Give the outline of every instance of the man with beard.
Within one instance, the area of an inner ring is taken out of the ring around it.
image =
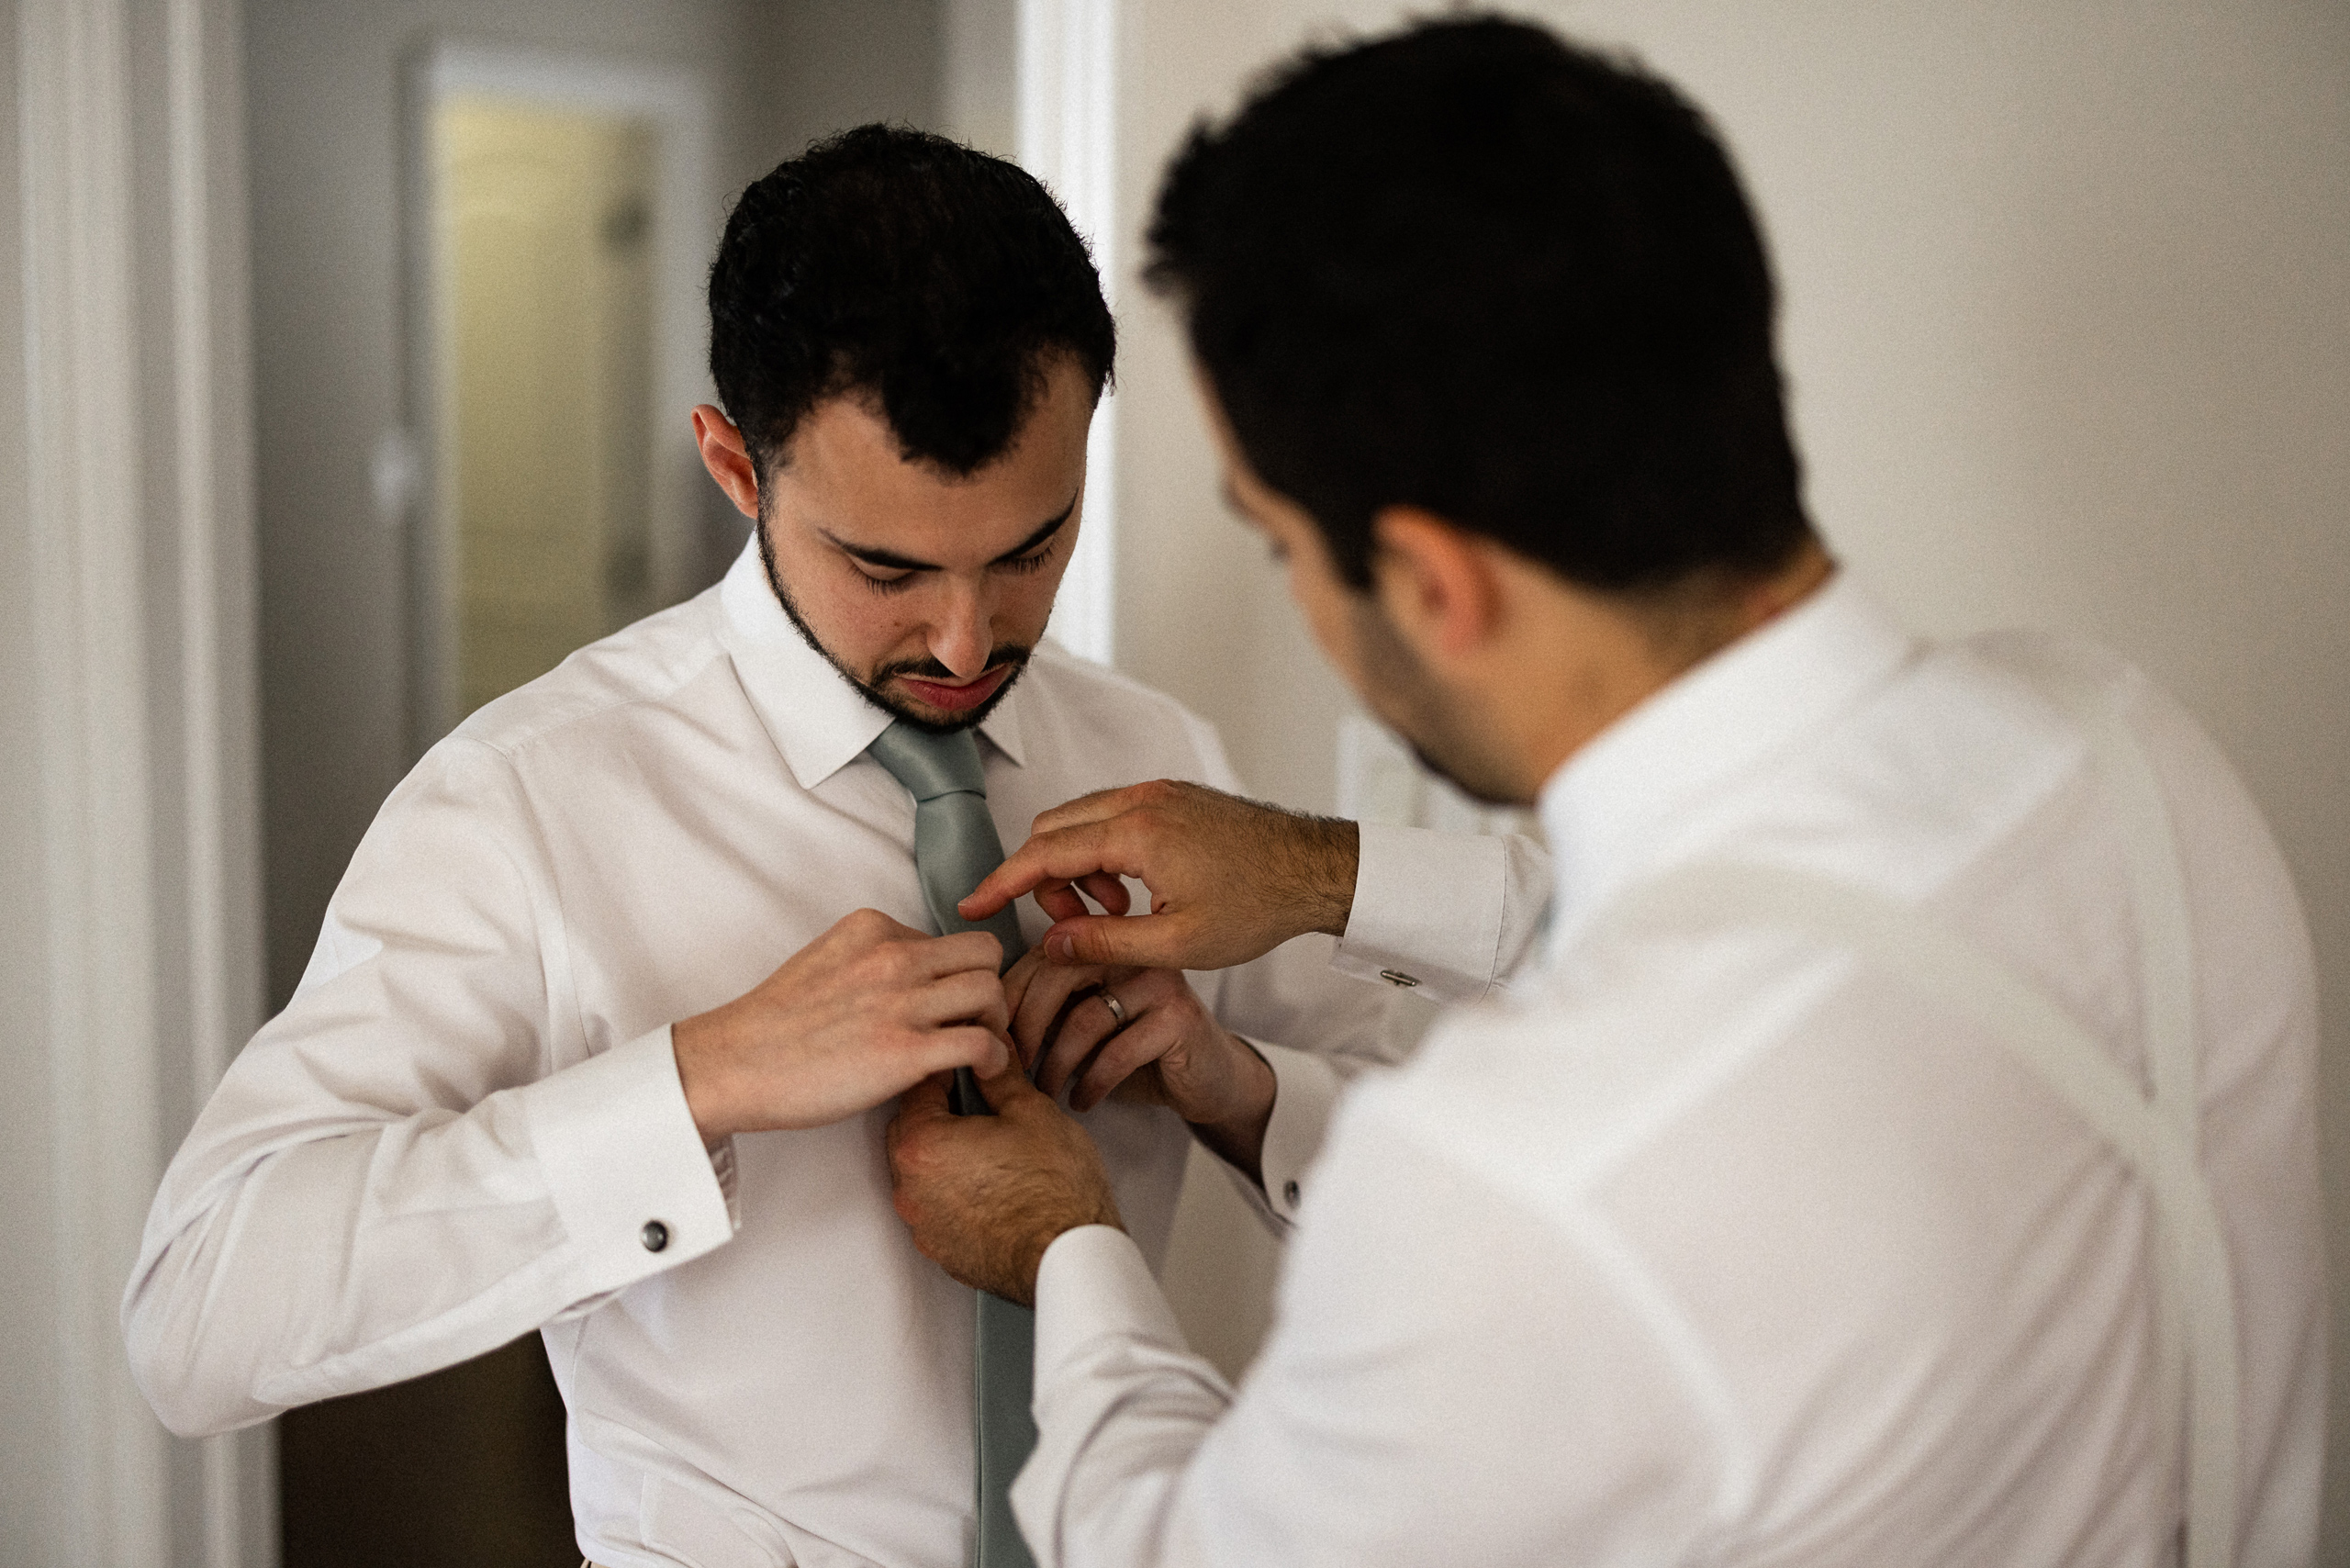
[[[1019,1548],[1001,1505],[1026,1414],[1024,1316],[993,1309],[923,1261],[892,1215],[881,1138],[892,1100],[926,1073],[1003,1065],[1013,1017],[1000,968],[1024,942],[1019,918],[968,928],[952,908],[1042,810],[1072,795],[1160,776],[1233,784],[1212,733],[1172,702],[1039,642],[1080,525],[1087,429],[1112,365],[1113,330],[1085,249],[1046,192],[1016,167],[920,133],[872,126],[816,146],[749,188],[732,215],[711,280],[712,375],[724,405],[692,411],[702,456],[757,535],[718,588],[598,644],[464,721],[392,795],[352,861],[297,998],[241,1055],[165,1176],[124,1312],[134,1370],[169,1427],[218,1432],[303,1403],[419,1375],[540,1329],[566,1403],[573,1503],[581,1550],[603,1564],[837,1562],[959,1568],[978,1529],[989,1568]],[[1326,944],[1191,983],[1178,971],[1105,970],[1091,991],[1050,984],[1063,1037],[1109,1041],[1069,1094],[1145,1254],[1162,1256],[1192,1137],[1272,1185],[1247,1189],[1279,1217],[1337,1083],[1328,1054],[1375,1052],[1388,989],[1332,975]],[[1428,985],[1480,993],[1525,940],[1539,903],[1505,896],[1532,859],[1461,861],[1454,903],[1402,907],[1382,945],[1434,916]],[[1342,969],[1384,968],[1378,946],[1337,954]]]
[[[1195,132],[1161,187],[1151,274],[1181,307],[1234,508],[1272,542],[1315,639],[1366,701],[1472,793],[1539,806],[1558,874],[1539,961],[1502,1002],[1449,1017],[1408,1065],[1350,1089],[1308,1183],[1270,1339],[1237,1395],[1184,1347],[1085,1140],[1017,1073],[985,1084],[998,1118],[947,1120],[934,1082],[910,1092],[890,1137],[901,1215],[953,1275],[1035,1305],[1037,1451],[1013,1491],[1021,1523],[1046,1568],[1346,1564],[2306,1564],[2314,1540],[2325,1398],[2311,958],[2287,873],[2250,800],[2187,713],[2117,657],[2060,638],[2009,633],[1937,646],[1909,637],[1835,567],[1804,512],[1772,344],[1774,287],[1729,160],[1695,107],[1640,69],[1516,23],[1460,18],[1294,62],[1225,126]],[[1083,800],[1049,815],[966,911],[1033,889],[1060,920],[1046,946],[1069,960],[1202,964],[1261,951],[1293,929],[1245,899],[1252,867],[1223,851],[1281,825],[1211,790],[1158,789]],[[1087,913],[1074,889],[1112,870],[1141,879],[1159,913],[1129,923]],[[1351,884],[1345,849],[1292,838],[1328,899]]]

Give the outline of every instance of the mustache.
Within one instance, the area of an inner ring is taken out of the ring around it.
[[[906,660],[876,667],[870,678],[871,684],[878,687],[893,678],[903,676],[923,679],[951,683],[962,679],[934,658],[915,660]],[[1025,645],[1003,644],[991,649],[982,671],[1006,666],[1016,672],[1029,661],[1033,649]]]

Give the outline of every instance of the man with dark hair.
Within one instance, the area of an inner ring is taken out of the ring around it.
[[[1013,166],[917,131],[868,126],[813,147],[744,193],[711,271],[712,369],[724,405],[692,411],[703,458],[757,535],[721,586],[594,645],[464,722],[391,796],[352,862],[295,1001],[243,1050],[165,1176],[124,1311],[134,1371],[173,1430],[221,1431],[301,1403],[418,1375],[540,1329],[569,1410],[570,1481],[581,1549],[603,1564],[834,1562],[957,1568],[977,1534],[985,1568],[1019,1545],[1000,1504],[1019,1450],[974,1506],[1026,1415],[1024,1313],[975,1300],[919,1258],[892,1213],[881,1138],[892,1099],[930,1072],[1003,1065],[1007,1037],[1088,1044],[1082,1072],[1053,1069],[1145,1254],[1162,1256],[1192,1136],[1271,1187],[1247,1191],[1276,1220],[1337,1087],[1332,1063],[1288,1047],[1375,1053],[1386,995],[1296,948],[1193,984],[1173,970],[999,969],[1024,942],[1021,917],[964,923],[953,907],[1042,809],[1075,794],[1161,776],[1234,785],[1212,732],[1173,703],[1039,641],[1082,520],[1087,427],[1113,364],[1113,330],[1083,245],[1046,191]],[[1531,927],[1532,904],[1504,910],[1506,868],[1492,857],[1460,867],[1471,915],[1430,935],[1460,958],[1428,982],[1482,992]],[[1382,968],[1360,932],[1340,968]]]
[[[1036,1454],[1013,1491],[1020,1520],[1046,1568],[1149,1564],[2307,1563],[2314,1540],[2324,1397],[2311,955],[2290,884],[2255,807],[2187,713],[2121,661],[2085,644],[2014,633],[1938,646],[1906,636],[1832,564],[1805,519],[1771,351],[1773,287],[1730,163],[1696,109],[1639,67],[1498,19],[1453,19],[1293,62],[1222,127],[1195,132],[1162,185],[1151,274],[1182,308],[1234,507],[1272,542],[1316,640],[1368,702],[1464,788],[1539,807],[1559,872],[1539,958],[1505,1002],[1450,1017],[1407,1066],[1352,1089],[1311,1172],[1270,1341],[1237,1395],[1184,1348],[1092,1157],[1051,1103],[1011,1072],[983,1084],[997,1118],[948,1119],[934,1081],[911,1091],[890,1132],[899,1212],[952,1275],[1036,1305]],[[1028,890],[1058,917],[1045,947],[1072,962],[1221,963],[1297,930],[1222,846],[1279,827],[1213,790],[1160,789],[1082,799],[1055,812],[963,909],[978,915]],[[1073,889],[1107,870],[1140,878],[1157,913],[1132,922],[1089,913]],[[1341,906],[1355,876],[1343,846],[1297,845],[1297,879]]]

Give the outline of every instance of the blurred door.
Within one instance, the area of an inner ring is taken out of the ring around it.
[[[436,269],[442,323],[442,483],[454,533],[455,669],[460,711],[467,711],[554,667],[567,653],[638,618],[652,607],[646,431],[652,418],[652,274],[650,237],[655,129],[642,120],[465,94],[444,98],[434,109]]]

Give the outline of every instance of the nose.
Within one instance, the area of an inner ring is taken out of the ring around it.
[[[929,645],[931,655],[957,678],[968,680],[984,671],[992,644],[991,617],[982,588],[967,583],[952,582],[947,586],[946,601],[930,632]]]

